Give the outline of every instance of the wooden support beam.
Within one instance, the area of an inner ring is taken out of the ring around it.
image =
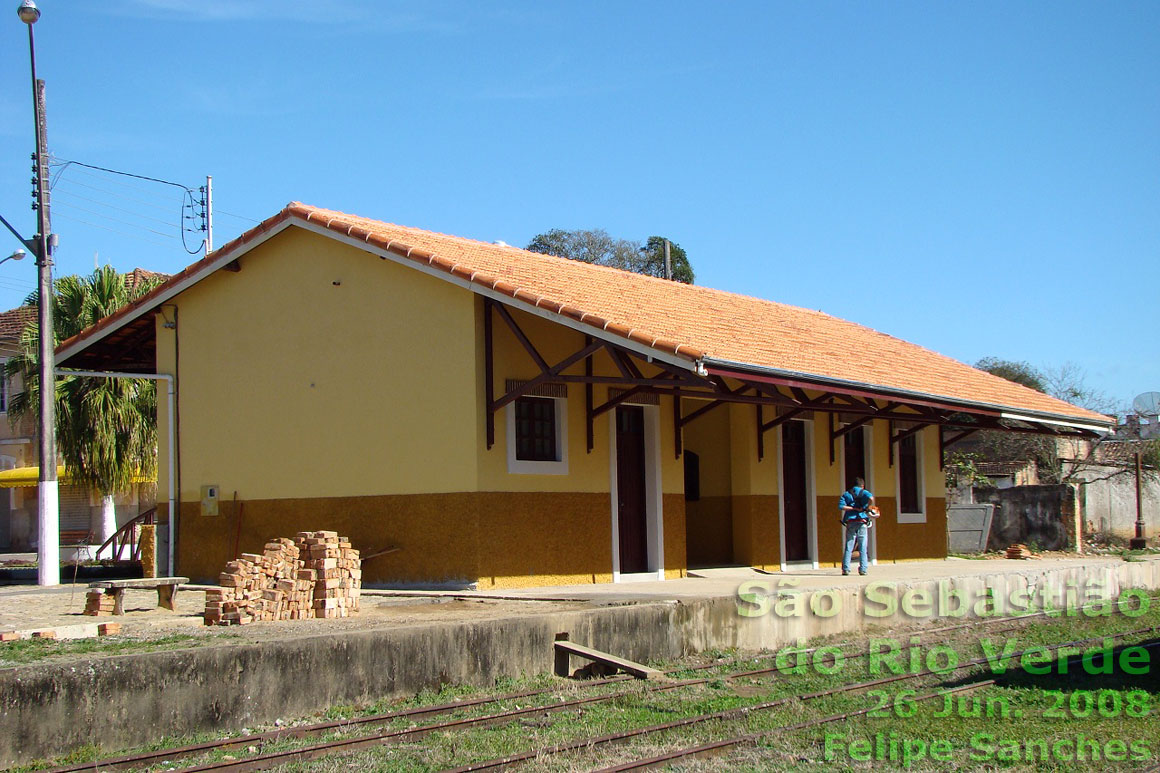
[[[585,393],[586,425],[586,451],[590,454],[594,449],[594,416],[593,411],[594,399],[593,385],[590,381],[584,384]],[[584,359],[585,371],[585,376],[591,378],[593,374],[593,356]],[[584,339],[586,348],[594,342],[591,336],[585,335]]]
[[[828,444],[829,448],[829,463],[831,467],[835,464],[835,444],[836,440],[835,433],[835,425],[836,421],[834,412],[828,412],[829,440]]]
[[[949,429],[944,425],[940,425],[939,430],[939,460],[940,470],[945,469],[945,456],[947,448],[957,442],[980,430],[974,428],[962,430],[952,435]]]
[[[764,443],[763,418],[763,406],[759,403],[756,407],[756,426],[757,448],[757,457],[759,462],[763,460],[764,454]]]
[[[689,414],[680,418],[680,426],[684,426],[703,415],[716,408],[722,405],[727,404],[726,400],[717,399],[707,404]]]
[[[556,675],[561,676],[569,676],[569,656],[574,655],[628,673],[638,679],[653,680],[662,680],[666,677],[662,672],[642,664],[569,641],[566,634],[557,634],[554,644]]]
[[[491,403],[491,411],[497,411],[521,396],[530,392],[536,387],[548,381],[556,379],[563,371],[602,348],[602,344],[592,343],[569,356],[555,365],[543,371],[538,375]]]
[[[485,405],[486,447],[489,451],[493,446],[495,441],[494,410],[491,406],[494,402],[494,353],[493,344],[492,307],[493,303],[490,299],[484,298],[484,308],[485,388]]]
[[[546,371],[550,368],[547,363],[543,358],[511,315],[507,308],[502,304],[495,304],[496,310],[524,348],[532,358],[541,371]]]
[[[932,422],[921,422],[915,426],[895,434],[891,434],[890,442],[892,446],[932,425]]]
[[[894,421],[890,420],[888,423],[888,467],[893,468],[894,466],[894,444],[890,438],[893,438],[894,432]]]
[[[610,398],[604,403],[599,406],[594,408],[591,415],[593,419],[622,403],[637,395],[645,392],[644,387],[637,386],[631,389],[627,390],[616,396]]]

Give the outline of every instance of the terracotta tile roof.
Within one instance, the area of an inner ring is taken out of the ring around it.
[[[132,271],[124,275],[127,286],[131,289],[135,288],[147,282],[161,282],[168,279],[171,275],[164,273],[150,271],[140,268],[134,268]]]
[[[17,342],[24,329],[37,320],[37,309],[32,306],[22,306],[0,313],[0,341],[7,342]]]
[[[136,308],[147,307],[167,289],[228,257],[290,218],[305,221],[604,331],[689,360],[709,358],[745,364],[752,367],[843,381],[888,391],[899,391],[1102,423],[1110,419],[976,369],[909,342],[821,312],[700,286],[688,285],[494,244],[397,225],[293,202],[281,212],[176,275],[137,304],[103,321],[60,348],[74,347]]]

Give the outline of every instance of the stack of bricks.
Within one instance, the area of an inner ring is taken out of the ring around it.
[[[101,589],[91,589],[87,591],[84,615],[97,616],[113,615],[115,606],[115,600],[113,595],[108,593]]]
[[[297,543],[306,569],[314,571],[316,577],[313,589],[313,611],[315,617],[332,619],[347,617],[358,611],[361,586],[361,564],[358,551],[353,549],[349,540],[332,531],[299,532]]]
[[[296,541],[281,537],[266,544],[263,554],[243,554],[239,560],[229,562],[219,579],[219,587],[206,591],[205,625],[245,624],[254,621],[296,620],[318,617],[332,618],[345,617],[357,610],[361,578],[359,555],[345,538],[339,538],[336,532],[301,532]]]
[[[1032,553],[1024,544],[1013,544],[1006,549],[1006,558],[1016,560],[1034,558]]]

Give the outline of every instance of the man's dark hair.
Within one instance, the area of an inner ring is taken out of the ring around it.
[[[865,485],[863,477],[853,477],[848,483],[847,490],[851,490],[857,487],[864,488]]]

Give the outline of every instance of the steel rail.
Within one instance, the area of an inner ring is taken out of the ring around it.
[[[754,712],[772,709],[797,700],[806,701],[828,696],[941,673],[927,669],[919,672],[907,673],[834,688],[801,696],[792,696],[761,704],[676,720],[671,722],[593,738],[588,738],[500,758],[470,764],[448,770],[443,773],[469,773],[475,771],[500,769],[541,757],[589,748],[713,721],[725,721],[741,719]],[[1066,642],[1048,647],[1035,647],[1036,651],[1052,651],[1109,638],[1119,638],[1156,632],[1157,626],[1127,632]],[[986,663],[991,659],[984,657],[958,664],[942,673],[950,673]],[[1009,661],[1016,661],[1029,650],[1022,650],[1006,656]],[[680,752],[674,752],[673,760],[680,757]],[[1160,641],[1146,646],[1160,646]],[[785,730],[778,727],[775,731]]]
[[[761,732],[713,742],[640,760],[616,765],[600,769],[594,773],[619,773],[623,771],[643,770],[667,764],[678,759],[707,757],[716,756],[735,747],[745,745],[755,745],[765,738],[777,733],[790,732],[866,715],[881,706],[876,704],[854,711],[829,716],[792,725],[787,725]],[[996,684],[997,679],[988,679],[956,687],[939,690],[922,695],[914,696],[913,700],[917,703],[948,695],[969,691]]]
[[[145,766],[210,752],[265,745],[288,739],[297,739],[384,723],[403,718],[416,719],[556,692],[557,688],[541,688],[401,710],[368,716],[286,728],[175,748],[120,756],[52,768],[46,773],[78,773],[95,769],[118,770]],[[622,697],[628,692],[611,692],[605,694],[521,709],[517,714],[509,711],[468,719],[409,729],[409,733],[420,734],[427,728],[454,730],[484,725],[490,720],[497,722],[534,712],[555,713],[570,708]],[[662,691],[703,684],[718,678],[729,680],[774,674],[784,669],[776,666],[719,676],[673,681],[653,686],[647,691]],[[1047,614],[1042,612],[995,618],[977,618],[965,623],[914,632],[911,636],[925,637],[938,633],[1006,622],[1020,621]],[[713,663],[670,669],[666,674],[705,670],[752,661],[770,660],[780,654],[809,654],[821,648],[815,647],[750,657],[734,658]],[[584,683],[585,689],[634,681],[622,675]],[[379,739],[375,745],[405,739],[388,732],[361,737]],[[851,660],[869,656],[870,650],[843,656]],[[921,645],[920,641],[899,647],[899,653]],[[1082,610],[1104,601],[1069,609]]]
[[[745,735],[666,753],[652,757],[599,769],[596,773],[618,773],[622,771],[643,770],[667,764],[679,759],[694,757],[714,756],[728,749],[743,745],[754,745],[775,733],[791,732],[819,725],[863,715],[880,707],[880,703],[858,711],[836,715],[795,725],[784,726],[761,732]],[[977,689],[981,687],[998,684],[999,680],[992,678],[979,682],[971,683],[960,688],[942,690],[922,696],[916,696],[913,700],[920,702],[936,697],[953,693],[963,689]],[[1057,645],[1047,649],[1054,650],[1093,640],[1089,639],[1067,644]],[[1141,646],[1148,648],[1160,646],[1160,642],[1152,642]],[[1160,770],[1159,765],[1148,769],[1150,771]],[[1069,662],[1083,656],[1070,656]],[[1022,653],[1015,653],[1010,657],[1014,659]]]

